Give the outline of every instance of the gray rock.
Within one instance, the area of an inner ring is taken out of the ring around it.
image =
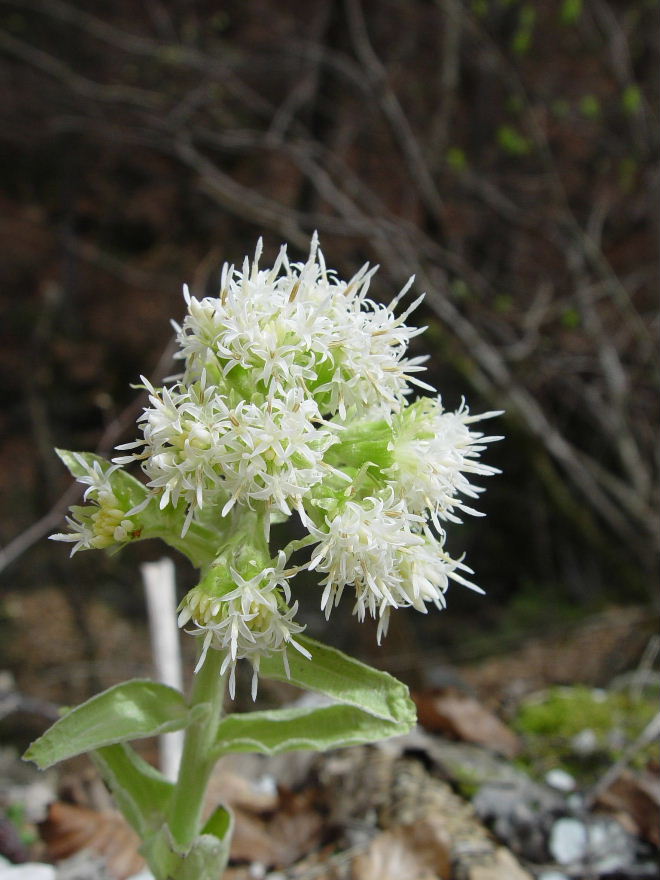
[[[86,850],[82,850],[71,857],[58,863],[57,868],[56,880],[113,880],[112,875],[108,871],[103,860],[96,855]]]
[[[489,826],[497,837],[506,844],[517,854],[533,862],[543,862],[547,856],[547,838],[550,825],[558,811],[565,809],[563,800],[550,790],[536,784],[525,777],[513,783],[505,784],[490,783],[481,787],[473,798],[473,806],[480,819]]]

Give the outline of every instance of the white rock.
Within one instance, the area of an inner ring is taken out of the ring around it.
[[[570,818],[561,818],[553,825],[550,836],[549,847],[551,853],[556,862],[561,865],[566,865],[583,859],[587,851],[589,842],[586,825],[578,820]]]
[[[40,778],[26,785],[13,786],[9,789],[8,798],[12,803],[22,804],[24,808],[26,817],[29,821],[35,823],[43,821],[46,817],[48,810],[48,806],[56,800],[56,789],[55,778],[51,775],[50,777]]]
[[[253,785],[257,793],[270,796],[275,796],[277,793],[277,779],[271,774],[265,774],[254,780]]]
[[[595,820],[589,827],[589,839],[593,867],[601,874],[620,872],[631,866],[635,858],[635,847],[634,842],[630,836],[616,820],[604,817]]]
[[[537,880],[571,880],[568,876],[563,873],[553,870],[548,871],[544,871],[537,875]]]
[[[53,866],[41,863],[25,863],[18,865],[11,864],[4,857],[0,863],[0,880],[56,880],[56,871]]]
[[[571,740],[571,746],[574,752],[580,755],[589,755],[594,753],[598,747],[598,739],[596,733],[591,728],[585,728],[577,734]]]
[[[575,787],[575,780],[569,773],[559,768],[549,770],[545,777],[545,780],[548,785],[557,790],[564,792],[571,792]]]

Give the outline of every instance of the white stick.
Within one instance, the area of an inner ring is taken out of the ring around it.
[[[164,558],[156,562],[144,563],[141,568],[145,591],[150,629],[153,661],[157,680],[182,691],[182,668],[176,610],[176,589],[174,563],[168,558]],[[159,745],[161,769],[166,778],[175,781],[179,766],[183,743],[183,730],[163,735],[159,739]]]

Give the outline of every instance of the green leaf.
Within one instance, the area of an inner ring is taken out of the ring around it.
[[[339,704],[312,709],[294,707],[267,711],[230,715],[220,723],[216,750],[220,754],[236,752],[254,752],[270,755],[296,750],[321,751],[372,742],[405,732],[409,729],[409,725],[394,725],[355,707]]]
[[[446,159],[447,163],[452,170],[459,172],[464,171],[467,167],[468,162],[464,150],[459,147],[454,146],[447,149]]]
[[[565,0],[562,4],[560,14],[561,22],[565,25],[570,25],[575,23],[579,18],[582,12],[582,0]]]
[[[561,321],[564,327],[571,329],[575,329],[579,327],[581,323],[581,316],[577,309],[570,307],[564,310],[561,316]]]
[[[291,683],[305,689],[322,693],[336,701],[357,707],[376,717],[393,722],[406,721],[411,725],[415,723],[415,709],[406,686],[387,673],[373,668],[330,647],[305,636],[301,636],[296,639],[312,656],[311,661],[295,650],[289,650],[288,655],[290,676],[288,676],[281,653],[262,659],[260,669],[264,677]]]
[[[496,311],[502,314],[510,313],[514,304],[514,299],[510,294],[504,293],[500,293],[495,296],[494,301],[494,306]]]
[[[202,831],[203,834],[212,835],[221,840],[230,840],[233,832],[233,827],[234,821],[232,812],[227,808],[223,806],[219,806],[211,815],[207,821]]]
[[[591,94],[585,94],[580,101],[580,109],[583,115],[587,118],[593,120],[597,119],[601,113],[601,104],[599,98]]]
[[[513,51],[520,55],[524,54],[530,49],[532,41],[536,17],[536,11],[533,5],[528,4],[521,7],[519,15],[518,26],[512,40],[511,46]]]
[[[23,759],[34,761],[41,770],[73,756],[125,741],[156,735],[184,728],[194,720],[181,693],[165,685],[146,680],[134,680],[112,687],[70,711],[60,719],[29,747]]]
[[[532,145],[528,138],[523,135],[512,126],[504,124],[499,126],[496,135],[498,144],[504,151],[513,156],[522,156],[530,153]]]
[[[142,839],[162,825],[175,786],[170,782],[155,768],[146,762],[128,745],[122,743],[103,747],[95,751],[92,756],[104,779],[110,788],[124,816]]]
[[[311,661],[293,650],[289,651],[290,677],[285,669],[281,653],[261,660],[260,674],[266,677],[295,684],[300,687],[326,695],[334,701],[332,705],[309,709],[295,707],[269,711],[231,715],[221,721],[218,730],[216,753],[255,751],[268,754],[299,749],[323,750],[373,741],[408,732],[416,720],[416,712],[406,686],[385,672],[374,669],[327,646],[306,637],[299,637],[300,644],[312,654]]]
[[[635,158],[631,156],[625,156],[620,160],[618,170],[618,178],[619,184],[624,192],[630,192],[635,184],[636,177],[639,170],[639,165]]]
[[[642,102],[642,96],[640,88],[635,84],[627,86],[622,95],[622,102],[624,109],[628,114],[633,115],[639,112]]]

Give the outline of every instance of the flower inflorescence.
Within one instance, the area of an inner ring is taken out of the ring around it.
[[[224,652],[233,695],[237,660],[248,658],[254,668],[253,692],[261,656],[293,647],[306,654],[294,638],[304,627],[295,620],[297,602],[291,603],[290,579],[303,568],[323,574],[320,606],[328,617],[347,589],[354,593],[354,614],[379,618],[378,641],[386,633],[391,609],[410,607],[425,613],[429,605],[444,608],[444,595],[451,580],[479,590],[466,576],[471,569],[445,551],[445,523],[476,512],[472,505],[482,490],[470,480],[498,472],[479,458],[488,443],[499,438],[473,430],[474,423],[500,413],[470,414],[464,403],[454,412],[445,411],[437,391],[417,377],[426,358],[408,356],[409,341],[424,330],[404,323],[422,297],[397,316],[396,310],[412,279],[388,307],[369,299],[368,290],[375,270],[365,266],[347,283],[327,269],[315,235],[307,262],[291,263],[283,246],[272,269],[260,269],[261,241],[252,264],[246,260],[241,270],[224,265],[218,297],[198,299],[185,290],[187,313],[181,326],[175,325],[182,372],[169,386],[157,389],[143,379],[150,401],[139,420],[142,438],[119,448],[123,451],[110,469],[92,468],[82,477],[94,509],[78,508],[69,533],[56,538],[75,542],[74,550],[127,542],[153,517],[152,508],[174,512],[183,537],[195,522],[218,538],[203,580],[181,603],[179,623],[203,638],[200,665],[210,648]],[[116,469],[138,460],[147,479],[145,500],[137,507],[125,510],[113,495],[112,481]],[[270,525],[296,513],[307,535],[273,556],[270,550]],[[291,555],[312,545],[310,559],[286,570]],[[415,385],[434,394],[410,401]]]
[[[75,506],[71,508],[72,516],[67,516],[66,521],[70,531],[53,535],[53,539],[73,543],[72,555],[80,549],[105,549],[128,543],[140,529],[133,516],[136,511],[131,509],[115,495],[112,484],[112,475],[120,466],[116,465],[103,468],[98,461],[89,462],[80,454],[73,454],[78,466],[78,481],[87,486],[82,498],[92,503],[84,506]]]

